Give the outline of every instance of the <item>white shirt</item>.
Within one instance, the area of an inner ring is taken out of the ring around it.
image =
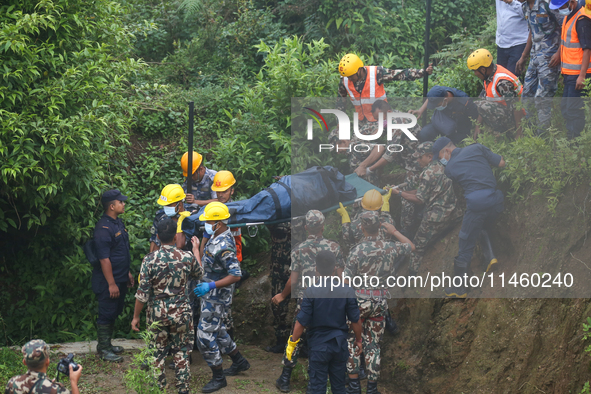
[[[497,19],[496,40],[497,47],[508,48],[526,43],[529,35],[528,24],[524,17],[521,2],[517,0],[513,0],[511,4],[508,4],[501,0],[496,0],[496,15]]]

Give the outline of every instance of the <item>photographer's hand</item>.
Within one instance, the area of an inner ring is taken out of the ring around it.
[[[72,389],[72,394],[79,394],[78,383],[79,380],[81,376],[82,369],[83,369],[82,365],[78,364],[78,370],[74,372],[72,365],[69,366],[69,377]]]

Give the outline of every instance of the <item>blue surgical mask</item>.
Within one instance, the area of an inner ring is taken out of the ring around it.
[[[440,111],[445,109],[446,108],[446,104],[445,106],[439,106],[434,109]]]
[[[213,227],[214,226],[208,223],[205,223],[205,230],[209,235],[213,235],[215,231],[214,231]]]
[[[164,209],[164,213],[169,217],[174,217],[176,214],[176,207],[174,206],[164,206],[163,209]]]
[[[558,12],[560,15],[568,16],[571,13],[570,6],[564,9],[559,9]]]
[[[439,160],[442,165],[446,166],[448,164],[448,160],[444,158],[442,158]]]

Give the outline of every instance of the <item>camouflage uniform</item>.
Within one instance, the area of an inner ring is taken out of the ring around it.
[[[546,125],[550,122],[552,103],[552,99],[557,91],[558,79],[560,72],[560,63],[554,68],[549,67],[550,58],[560,49],[561,26],[553,12],[549,7],[549,0],[536,0],[531,10],[526,2],[522,3],[523,13],[528,24],[532,40],[532,46],[531,57],[525,78],[523,97],[535,97],[535,104],[538,114],[538,121],[540,125]]]
[[[269,227],[272,242],[271,249],[271,297],[282,292],[290,276],[290,268],[291,262],[290,258],[291,246],[291,224],[288,222]],[[290,328],[287,322],[287,318],[289,303],[289,298],[278,305],[271,303],[271,307],[273,314],[273,325],[275,329],[275,334],[277,338],[287,338],[290,332]]]
[[[306,287],[301,286],[303,277],[313,278],[316,274],[316,256],[319,252],[324,250],[333,252],[336,257],[336,266],[343,268],[343,260],[339,245],[337,243],[316,235],[309,235],[307,239],[295,247],[291,253],[291,265],[290,270],[298,273],[298,283],[292,283],[292,293],[298,300],[292,324],[291,335],[295,326],[296,318],[301,308],[301,303]],[[315,210],[311,210],[306,215],[306,225],[309,229],[323,225],[325,219],[323,214],[319,211]],[[301,340],[294,350],[292,356],[292,361],[288,360],[286,354],[284,353],[282,365],[293,368],[297,364],[297,360],[301,347]]]
[[[234,283],[230,286],[212,289],[201,298],[201,310],[197,334],[197,345],[209,367],[215,367],[223,364],[221,354],[227,354],[236,349],[236,345],[227,332],[223,317],[227,314],[228,307],[231,306],[234,289]],[[205,272],[204,281],[208,282],[221,280],[229,275],[241,277],[240,264],[235,254],[235,241],[229,229],[214,238],[210,238],[204,248],[203,267]]]
[[[497,132],[504,132],[515,127],[514,113],[515,105],[519,100],[515,98],[519,97],[519,90],[515,88],[513,82],[503,79],[496,84],[496,89],[500,96],[504,98],[507,105],[504,105],[496,101],[486,100],[486,90],[482,91],[480,96],[484,100],[475,101],[479,114],[482,118],[485,124]],[[491,84],[497,69],[496,63],[493,68],[493,72],[486,82]]]
[[[432,239],[439,233],[449,227],[452,222],[459,217],[458,211],[456,208],[456,199],[453,188],[453,183],[444,173],[445,167],[437,161],[432,161],[424,170],[419,177],[416,195],[417,198],[423,202],[424,209],[422,219],[418,230],[413,240],[415,247],[415,251],[411,253],[411,270],[418,272],[421,263],[427,246]],[[419,148],[419,153],[423,153],[431,152],[432,146],[432,142],[424,142]],[[420,151],[424,148],[424,152]]]
[[[192,190],[191,194],[194,196],[195,200],[208,200],[217,198],[217,192],[210,190],[213,184],[213,180],[217,171],[206,168],[205,173],[201,181],[199,182],[192,181]],[[200,208],[195,204],[187,204],[187,208],[198,209]],[[185,181],[182,186],[186,194],[187,191],[187,183],[185,177]]]
[[[203,270],[192,253],[183,251],[172,245],[162,245],[160,249],[145,256],[140,271],[140,280],[138,289],[135,296],[137,300],[145,304],[150,302],[149,307],[150,320],[160,323],[152,330],[156,335],[153,346],[156,350],[156,368],[160,370],[158,384],[160,388],[166,387],[166,378],[164,369],[166,356],[171,352],[175,369],[178,391],[188,391],[190,378],[189,353],[193,348],[193,323],[191,309],[189,302],[189,290],[187,285],[190,278],[200,279],[203,275]]]
[[[55,383],[47,377],[46,373],[29,370],[25,374],[17,376],[11,378],[6,385],[5,394],[33,394],[37,393],[50,394],[68,394],[71,392],[61,383]],[[33,340],[22,346],[22,353],[27,365],[31,362],[39,363],[45,361],[49,356],[50,347],[42,340]]]
[[[390,163],[395,162],[406,170],[405,181],[407,185],[399,189],[402,191],[414,190],[418,176],[423,171],[417,161],[419,155],[416,150],[418,145],[418,141],[414,141],[407,138],[403,141],[404,133],[400,130],[396,130],[393,134],[393,139],[387,143],[392,144],[404,145],[404,149],[400,152],[391,152],[387,150],[382,157]],[[414,204],[402,199],[401,206],[400,231],[406,235],[410,232],[416,213]],[[421,129],[418,125],[410,129],[416,137]],[[396,119],[396,123],[403,123],[403,119]]]
[[[355,172],[361,163],[368,158],[375,146],[375,144],[370,141],[365,141],[358,138],[357,136],[353,135],[350,142],[351,146],[351,151],[352,152],[348,153],[349,159],[349,166],[351,173]],[[373,172],[371,173],[367,173],[363,176],[361,178],[373,184],[376,184],[378,180],[377,172]],[[365,130],[360,130],[360,132],[365,134],[364,131],[371,130],[375,127],[375,122],[372,124],[368,122],[367,125],[370,127],[365,127]],[[369,148],[359,149],[362,151],[357,151],[352,147],[358,144],[364,144]],[[370,163],[368,167],[374,164],[376,163]]]
[[[360,310],[360,318],[362,322],[362,339],[369,381],[377,381],[379,377],[380,363],[380,343],[385,327],[385,316],[387,309],[386,293],[381,286],[386,282],[386,278],[394,273],[395,261],[398,256],[406,255],[411,252],[411,245],[402,243],[385,241],[378,236],[365,238],[351,250],[348,261],[345,268],[344,275],[350,277],[354,285],[353,277],[366,275],[369,277],[374,276],[380,278],[380,284],[373,288],[367,283],[368,287],[360,287],[356,288],[358,302]],[[355,355],[354,340],[352,336],[349,340],[349,351],[351,355],[347,365],[348,374],[359,374],[360,357]],[[373,226],[380,220],[376,211],[366,211],[359,216],[365,226]]]
[[[350,223],[342,223],[343,239],[351,246],[355,245],[361,241],[364,237],[360,218],[363,213],[368,211],[362,210],[352,219]],[[379,218],[382,223],[389,223],[393,225],[395,224],[389,212],[379,211]],[[381,239],[387,240],[391,240],[392,238],[386,231],[383,227],[380,230],[380,235]]]

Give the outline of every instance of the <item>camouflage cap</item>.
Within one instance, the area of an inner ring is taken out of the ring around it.
[[[376,226],[379,222],[379,215],[378,211],[368,211],[361,212],[360,216],[360,220],[363,227],[372,227]]]
[[[432,153],[433,142],[429,141],[426,141],[422,143],[417,147],[417,152],[418,152],[420,156],[422,156],[426,154]]]
[[[50,349],[49,345],[47,345],[45,341],[39,339],[31,340],[22,347],[22,353],[26,363],[43,361],[49,357],[49,353]]]
[[[325,218],[321,211],[315,210],[311,210],[307,212],[306,217],[306,226],[312,228],[317,227],[323,224],[324,224]]]

